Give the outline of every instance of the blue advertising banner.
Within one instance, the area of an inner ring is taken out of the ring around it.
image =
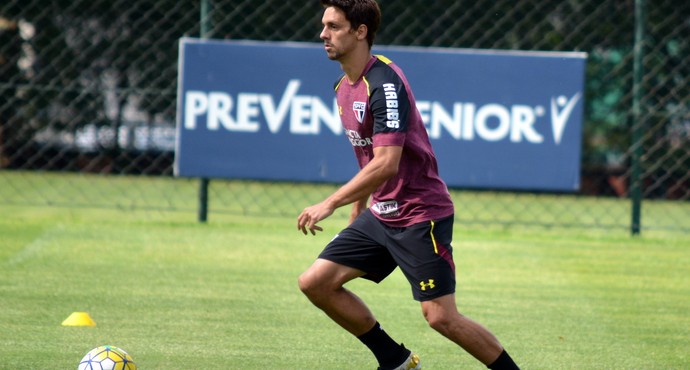
[[[350,143],[341,127],[333,86],[342,74],[338,63],[327,59],[322,44],[207,40],[183,38],[180,43],[177,134],[175,172],[176,176],[193,177],[332,182],[346,182],[358,171]],[[450,187],[553,191],[575,191],[579,186],[586,53],[489,51],[461,49],[374,47],[373,53],[387,56],[403,69],[411,85],[439,162],[440,173]]]

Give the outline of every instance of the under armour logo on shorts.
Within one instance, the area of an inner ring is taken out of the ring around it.
[[[428,289],[426,288],[431,289],[435,288],[434,279],[429,279],[428,282],[421,281],[420,284],[421,289],[422,291],[426,291]]]

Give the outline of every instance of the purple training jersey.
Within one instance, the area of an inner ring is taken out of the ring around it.
[[[397,175],[383,183],[372,195],[371,211],[376,217],[392,227],[405,227],[420,222],[443,218],[454,213],[453,205],[446,185],[439,176],[437,162],[421,117],[416,107],[416,102],[407,80],[400,68],[383,56],[374,56],[366,66],[361,76],[354,84],[350,84],[344,75],[335,85],[338,106],[343,127],[352,145],[360,167],[363,168],[373,157],[373,148],[380,146],[402,146],[403,150]]]

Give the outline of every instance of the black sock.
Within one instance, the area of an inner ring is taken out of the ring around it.
[[[410,355],[410,351],[406,349],[401,345],[397,343],[383,330],[378,322],[376,322],[373,328],[366,333],[358,337],[359,340],[369,348],[376,358],[381,368],[393,368],[400,365]]]
[[[491,364],[487,366],[489,369],[496,370],[519,370],[519,367],[515,363],[508,353],[504,350],[495,361]]]

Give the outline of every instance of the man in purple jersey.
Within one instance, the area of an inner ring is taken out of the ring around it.
[[[382,328],[368,307],[355,295],[342,285],[358,277],[380,282],[398,266],[411,284],[414,299],[421,302],[423,314],[431,327],[460,346],[491,369],[517,369],[516,365],[496,338],[486,329],[458,312],[455,300],[455,271],[451,244],[453,228],[454,208],[446,186],[439,176],[436,159],[408,82],[399,67],[383,56],[372,56],[371,47],[380,22],[380,10],[375,0],[321,0],[324,10],[321,35],[328,58],[339,62],[345,74],[334,84],[343,129],[353,147],[360,170],[351,180],[323,201],[304,209],[298,217],[297,228],[306,235],[323,229],[316,224],[331,215],[336,208],[353,203],[349,226],[334,237],[311,266],[299,278],[300,290],[333,320],[360,340],[373,352],[381,369],[422,369],[419,357],[391,338]],[[372,205],[366,207],[370,196]]]

